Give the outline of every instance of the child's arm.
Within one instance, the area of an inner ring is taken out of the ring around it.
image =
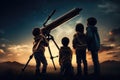
[[[74,35],[73,38],[72,45],[73,43],[73,48],[76,49],[77,39],[76,40],[76,35]]]
[[[33,52],[36,52],[38,49],[38,47],[43,39],[41,38],[38,42],[34,42],[33,45]]]
[[[40,36],[44,39],[44,46],[46,46],[46,48],[49,44],[49,43],[45,36],[41,34]]]

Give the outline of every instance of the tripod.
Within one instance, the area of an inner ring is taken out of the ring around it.
[[[46,32],[46,34],[45,35],[48,41],[52,40],[55,45],[59,51],[59,48],[57,44],[54,39],[54,37],[49,33],[51,32]],[[57,68],[56,67],[53,59],[59,56],[54,56],[53,58],[51,50],[49,45],[48,44],[48,49],[50,56],[50,60],[51,58],[55,71]],[[43,24],[44,27],[46,27],[46,24],[51,17],[55,12],[57,10],[53,10],[52,13],[51,13]]]
[[[59,56],[54,56],[53,58],[51,50],[49,45],[48,44],[48,49],[50,56],[50,60],[51,58],[55,71],[57,68],[56,67],[53,59],[58,57]],[[50,34],[48,34],[47,37],[48,41],[52,40],[55,45],[59,51],[59,48],[57,44],[54,39],[54,37]]]

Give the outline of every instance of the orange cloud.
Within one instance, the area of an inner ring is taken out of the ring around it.
[[[3,49],[0,49],[0,54],[5,54],[5,53]]]
[[[28,45],[11,45],[8,47],[8,51],[12,53],[13,54],[19,55],[20,54],[31,53],[32,49],[32,47]]]
[[[17,61],[23,63],[25,63],[29,57],[32,53],[32,46],[30,45],[21,44],[19,45],[10,45],[7,47],[6,48],[5,54],[6,53],[4,56],[3,58],[2,56],[3,61]],[[2,51],[4,50],[0,50],[0,53],[4,52]]]
[[[111,32],[109,32],[109,35],[113,35],[113,33]]]

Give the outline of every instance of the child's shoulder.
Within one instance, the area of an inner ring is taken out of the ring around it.
[[[77,33],[73,36],[76,37],[82,37],[87,35],[84,33]]]
[[[78,33],[76,33],[72,36],[77,37],[78,35]]]
[[[72,51],[73,50],[69,47],[61,47],[60,50],[60,52],[66,52],[71,53]]]

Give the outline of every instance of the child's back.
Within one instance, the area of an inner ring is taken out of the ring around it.
[[[78,49],[85,50],[86,48],[86,35],[83,33],[76,33],[74,36],[73,43],[73,47],[74,49]]]
[[[70,47],[66,47],[62,46],[60,49],[60,63],[63,64],[71,64],[72,55],[72,51],[71,51]]]
[[[73,69],[71,61],[72,61],[72,51],[70,47],[68,47],[69,41],[70,40],[66,37],[65,36],[62,40],[62,42],[63,46],[60,48],[59,55],[59,62],[61,69],[62,70],[60,70],[62,75],[67,76],[73,75]]]

